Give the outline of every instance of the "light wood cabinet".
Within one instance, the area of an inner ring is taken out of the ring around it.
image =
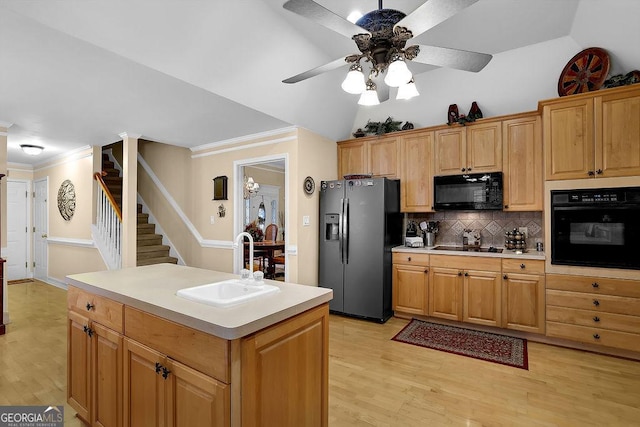
[[[433,149],[434,132],[422,132],[402,137],[400,143],[401,212],[429,212],[433,211]]]
[[[428,315],[428,303],[429,263],[429,255],[425,254],[407,253],[393,253],[393,285],[392,300],[394,313],[400,317],[404,314],[409,315],[413,314],[424,315]]]
[[[503,259],[502,264],[503,279],[502,284],[502,298],[503,316],[501,326],[504,328],[542,334],[545,330],[545,289],[544,260],[527,260]]]
[[[343,176],[350,174],[361,174],[368,173],[367,152],[367,148],[363,140],[355,140],[338,143],[338,179],[342,179]]]
[[[88,424],[94,426],[113,427],[122,425],[122,351],[123,347],[122,322],[122,305],[101,297],[90,295],[70,286],[68,293],[68,324],[67,397],[69,404],[78,412],[78,417]],[[100,320],[117,330],[110,329],[96,321]]]
[[[636,280],[603,278],[554,274],[547,274],[546,279],[546,335],[552,337],[557,337],[579,342],[640,352],[640,281]]]
[[[536,114],[531,116],[502,121],[503,133],[503,199],[505,211],[543,211],[543,183],[542,132],[540,115]]]
[[[632,86],[571,96],[542,102],[543,134],[546,170],[545,174],[546,180],[576,179],[594,177],[636,176],[640,174],[640,88]]]
[[[476,173],[502,171],[502,132],[501,121],[493,121],[495,122],[475,123],[467,126],[436,130],[435,135],[434,151],[435,159],[434,175],[454,175],[464,173]]]
[[[500,326],[501,314],[500,259],[496,258],[451,256],[443,255],[431,255],[430,270],[429,315],[447,319],[492,326]]]

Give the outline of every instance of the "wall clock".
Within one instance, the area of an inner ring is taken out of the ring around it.
[[[304,191],[307,195],[312,195],[315,189],[315,183],[312,177],[311,176],[307,176],[304,181],[303,187]]]
[[[58,208],[61,215],[64,220],[70,221],[74,214],[76,205],[76,200],[75,189],[73,183],[69,180],[65,180],[61,185],[59,189],[57,198]]]
[[[574,56],[563,69],[558,82],[558,94],[562,96],[598,90],[606,79],[609,72],[610,62],[608,53],[603,49],[595,47],[585,49]]]

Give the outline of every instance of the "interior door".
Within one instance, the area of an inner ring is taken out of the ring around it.
[[[7,250],[5,255],[6,261],[5,268],[7,280],[14,280],[23,279],[29,277],[28,264],[28,183],[24,181],[7,180]]]
[[[48,223],[47,197],[48,191],[48,179],[46,178],[41,180],[35,181],[34,222],[34,261],[35,265],[34,272],[34,278],[43,280],[47,278],[47,273],[48,249],[47,245]]]

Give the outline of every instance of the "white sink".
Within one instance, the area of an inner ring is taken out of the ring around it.
[[[231,279],[223,281],[178,290],[176,294],[180,297],[194,301],[218,307],[226,307],[238,304],[264,296],[278,292],[280,289],[276,286],[270,285],[252,280],[244,279]]]

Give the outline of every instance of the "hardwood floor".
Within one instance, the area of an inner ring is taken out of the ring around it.
[[[392,341],[393,337],[408,321],[393,318],[383,325],[337,316],[330,316],[330,393],[329,426],[342,426],[628,426],[640,426],[640,362],[529,342],[529,371],[523,370]],[[66,291],[37,282],[11,285],[8,292],[12,318],[7,334],[0,337],[0,405],[45,405],[66,403]],[[68,404],[65,408],[66,426],[80,426]]]

